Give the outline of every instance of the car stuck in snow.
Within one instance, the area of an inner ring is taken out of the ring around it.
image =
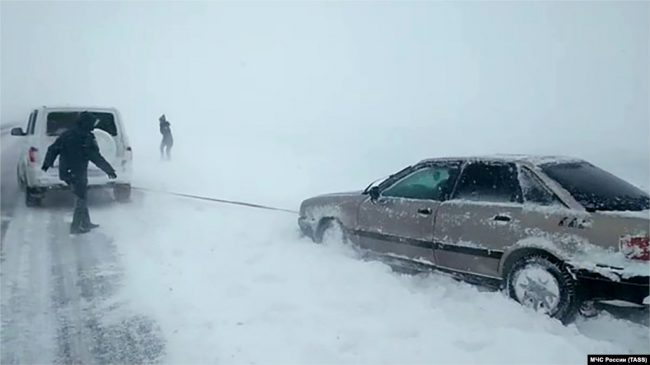
[[[318,196],[303,201],[300,210],[299,225],[302,232],[318,243],[331,236],[352,244],[363,252],[397,267],[417,271],[438,270],[465,280],[503,289],[509,296],[524,305],[568,323],[580,309],[600,300],[619,300],[641,305],[648,304],[650,292],[650,253],[649,249],[650,197],[646,192],[583,160],[568,157],[518,156],[500,156],[427,159],[407,167],[362,191]]]
[[[46,172],[40,169],[48,147],[66,130],[73,126],[76,122],[79,114],[84,111],[92,112],[97,119],[93,132],[101,153],[106,159],[117,171],[117,179],[111,180],[98,167],[91,165],[88,169],[88,187],[109,187],[113,189],[116,200],[128,200],[131,192],[132,160],[132,150],[119,112],[115,108],[69,107],[41,107],[32,111],[28,119],[26,130],[18,127],[11,130],[12,135],[22,137],[22,147],[23,152],[17,164],[17,175],[18,183],[25,192],[25,202],[27,206],[36,206],[40,204],[46,192],[53,189],[68,189],[67,185],[58,176],[59,158],[55,160],[53,168]]]

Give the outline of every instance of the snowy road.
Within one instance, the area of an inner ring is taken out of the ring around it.
[[[567,326],[525,309],[498,293],[481,290],[440,275],[407,276],[395,273],[382,263],[363,261],[353,251],[339,245],[316,245],[299,236],[294,214],[211,203],[160,194],[136,194],[130,204],[115,204],[108,192],[96,191],[91,196],[91,217],[103,226],[88,235],[76,237],[68,235],[72,200],[67,193],[54,194],[45,200],[45,208],[26,209],[14,180],[15,150],[11,140],[2,135],[2,194],[3,208],[2,281],[2,364],[74,363],[225,363],[229,364],[396,363],[583,364],[588,353],[646,353],[650,351],[647,318],[635,321],[616,318],[607,313]],[[166,181],[171,189],[180,178],[174,170],[152,159],[148,179]]]
[[[4,364],[51,364],[134,363],[153,362],[164,353],[164,344],[151,319],[128,311],[127,303],[116,300],[115,296],[123,277],[123,271],[110,236],[97,232],[84,236],[75,237],[68,234],[69,229],[71,197],[67,193],[55,194],[46,200],[47,208],[32,209],[24,206],[15,178],[16,144],[2,132],[2,250],[1,303],[2,330],[0,362]],[[92,199],[92,209],[112,203],[109,195],[96,192]]]
[[[0,161],[0,176],[2,179],[0,186],[0,198],[1,226],[0,237],[4,237],[6,231],[9,223],[14,213],[14,208],[16,204],[17,200],[20,195],[16,180],[11,178],[15,173],[16,168],[15,163],[18,158],[18,149],[14,148],[16,141],[11,139],[10,132],[11,126],[3,126],[0,130],[0,136],[1,140],[0,145],[2,149],[2,157]]]

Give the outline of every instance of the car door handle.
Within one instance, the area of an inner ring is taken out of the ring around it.
[[[493,219],[494,221],[503,222],[509,222],[513,219],[509,216],[505,215],[496,215]]]
[[[432,214],[432,210],[429,208],[420,208],[422,209],[418,209],[418,214],[423,215],[430,215]]]

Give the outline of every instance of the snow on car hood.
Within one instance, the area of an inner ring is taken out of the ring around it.
[[[357,191],[344,192],[332,193],[324,194],[317,196],[320,197],[338,197],[353,196],[357,196],[363,193],[361,192],[363,191],[359,190]]]

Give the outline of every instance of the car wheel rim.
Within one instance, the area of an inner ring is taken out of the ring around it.
[[[549,272],[544,268],[538,265],[530,265],[518,271],[513,279],[513,285],[516,298],[520,303],[537,311],[542,313],[549,314],[555,313],[560,302],[560,286],[558,280]]]

